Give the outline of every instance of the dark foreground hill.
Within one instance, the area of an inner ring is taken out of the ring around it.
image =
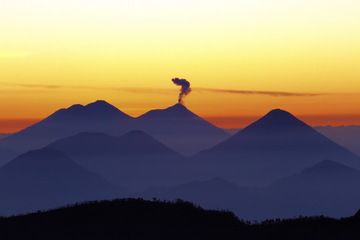
[[[180,201],[173,203],[157,202],[138,200],[117,200],[113,201],[95,202],[51,211],[4,219],[0,219],[0,239],[4,240],[31,239],[41,240],[50,239],[55,240],[60,239],[75,240],[84,239],[88,240],[97,239],[212,239],[236,239],[231,236],[237,236],[245,225],[239,221],[231,212],[206,211],[196,207],[189,203]]]
[[[267,221],[261,224],[251,224],[240,221],[232,213],[223,211],[211,211],[205,210],[183,201],[171,202],[146,201],[141,200],[130,199],[126,200],[120,200],[89,203],[55,210],[8,218],[0,218],[0,239],[4,240],[31,239],[41,240],[46,239],[84,239],[89,240],[98,239],[186,239],[270,239],[317,240],[321,239],[336,240],[359,239],[360,235],[359,229],[360,225],[360,219],[359,214],[349,218],[338,220],[323,217],[311,218],[303,218],[291,220],[275,220]]]

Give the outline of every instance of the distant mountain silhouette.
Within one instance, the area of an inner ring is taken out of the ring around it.
[[[329,159],[352,166],[360,167],[360,158],[343,147],[330,140],[291,114],[282,110],[277,109],[270,112],[260,119],[223,142],[213,147],[198,154],[197,158],[203,161],[205,165],[212,166],[215,176],[224,177],[242,184],[267,184],[279,178],[298,172],[306,167],[317,163],[325,159]]]
[[[180,155],[144,132],[135,130],[127,133],[119,137],[115,137],[101,133],[81,133],[71,137],[59,140],[50,145],[51,148],[59,150],[69,155],[79,164],[94,172],[95,172],[115,183],[132,188],[145,187],[158,184],[170,184],[177,180],[178,177],[183,176],[182,167],[184,165],[185,159]]]
[[[272,207],[266,209],[271,210],[266,217],[274,216],[275,212],[278,217],[290,217],[302,215],[308,216],[321,215],[325,215],[335,217],[343,217],[352,213],[357,210],[360,199],[360,193],[358,189],[360,185],[360,171],[355,169],[333,161],[325,160],[316,164],[312,167],[307,168],[300,173],[283,179],[267,187],[266,191],[268,202],[273,202]]]
[[[359,175],[360,171],[356,169],[349,167],[334,161],[328,160],[324,160],[314,165],[313,167],[307,168],[301,173],[309,177],[338,177],[343,176],[348,178],[353,177],[357,178]]]
[[[62,109],[57,111],[45,119],[34,125],[8,137],[0,142],[0,165],[4,163],[17,155],[26,151],[43,147],[52,142],[58,139],[71,136],[77,133],[89,131],[94,132],[101,132],[115,135],[119,135],[125,133],[129,129],[129,125],[132,118],[115,107],[104,101],[97,101],[84,106],[77,104],[66,109]]]
[[[312,127],[316,130],[333,141],[348,149],[359,156],[360,156],[360,126],[355,126],[357,125],[352,126],[348,125],[350,126],[318,126]],[[231,129],[225,128],[224,130],[232,135],[236,133],[242,129],[239,128],[229,128]]]
[[[131,130],[143,130],[173,149],[184,154],[193,154],[214,145],[227,138],[229,134],[222,130],[214,126],[193,113],[180,103],[166,109],[160,110],[153,110],[135,119],[121,111],[107,102],[100,100],[84,106],[79,104],[74,105],[66,109],[60,109],[45,119],[4,139],[0,139],[0,166],[4,164],[16,156],[29,150],[41,148],[54,141],[83,132],[98,132],[116,136],[123,134]]]
[[[248,220],[262,220],[270,218],[290,218],[297,217],[301,215],[306,216],[324,215],[334,217],[343,217],[353,213],[358,209],[360,200],[360,192],[357,190],[360,185],[360,171],[346,166],[333,161],[325,160],[296,174],[279,180],[267,186],[261,187],[243,187],[226,180],[218,179],[203,181],[194,181],[186,184],[165,188],[153,188],[134,196],[145,197],[149,199],[154,198],[165,200],[169,200],[182,199],[196,203],[203,207],[210,209],[225,209],[233,211],[238,217]]]
[[[189,155],[199,152],[199,151],[213,146],[229,137],[228,133],[221,129],[216,127],[192,112],[183,105],[181,104],[177,104],[165,109],[152,110],[148,112],[136,119],[137,124],[137,128],[142,129],[177,151],[184,154]]]
[[[0,203],[0,215],[19,213],[56,207],[66,204],[73,203],[80,201],[100,199],[106,199],[121,196],[120,188],[115,187],[99,176],[84,169],[74,162],[61,152],[47,148],[28,152],[18,157],[7,164],[0,169],[0,190],[1,194]]]
[[[347,148],[356,154],[360,156],[360,126],[324,126],[322,127],[316,127],[315,129],[324,135],[341,145]]]

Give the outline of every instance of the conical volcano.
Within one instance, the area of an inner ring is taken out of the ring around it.
[[[307,167],[327,159],[335,161],[355,167],[359,166],[360,158],[346,149],[330,140],[290,113],[282,110],[277,109],[271,111],[266,115],[225,141],[199,154],[199,157],[203,160],[212,162],[216,165],[232,165],[232,174],[241,175],[245,170],[245,175],[251,174],[254,181],[263,177],[270,176],[269,180],[290,175]]]
[[[211,147],[227,138],[229,135],[221,129],[213,125],[189,110],[190,109],[179,103],[165,109],[159,109],[150,111],[141,116],[137,120],[137,126],[138,128],[147,132],[161,141],[173,149],[184,154],[189,155],[196,153],[204,149]]]

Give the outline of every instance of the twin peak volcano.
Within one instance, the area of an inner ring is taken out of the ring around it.
[[[69,137],[82,132],[99,132],[115,136],[119,136],[133,130],[141,130],[146,132],[174,150],[184,154],[193,154],[197,152],[201,149],[207,148],[225,139],[229,136],[224,130],[216,127],[193,113],[182,104],[177,104],[165,109],[152,110],[137,118],[132,117],[105,101],[101,100],[85,105],[76,104],[68,108],[58,110],[43,120],[35,124],[16,133],[0,142],[0,149],[6,149],[0,152],[0,166],[16,156],[24,152],[34,149],[42,148],[51,143],[62,138]],[[189,141],[184,141],[184,137],[190,139]]]

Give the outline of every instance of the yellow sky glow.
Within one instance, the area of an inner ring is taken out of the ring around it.
[[[1,0],[0,8],[0,119],[41,118],[59,108],[76,103],[85,103],[100,99],[108,100],[120,108],[136,116],[152,108],[160,108],[175,103],[177,88],[169,81],[174,77],[188,78],[195,90],[186,100],[186,104],[193,110],[203,116],[219,118],[249,116],[258,116],[273,108],[284,108],[302,116],[354,116],[350,122],[333,117],[320,123],[327,124],[360,123],[358,106],[360,101],[360,1],[353,0],[191,0],[5,0]],[[257,95],[223,94],[211,92],[195,92],[201,88],[318,93],[329,94],[313,97],[280,97]],[[122,91],[113,90],[119,88],[160,89],[174,89],[170,92]],[[62,86],[57,89],[50,86]]]

